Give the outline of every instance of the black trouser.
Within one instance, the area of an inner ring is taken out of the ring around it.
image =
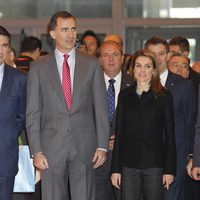
[[[125,167],[122,172],[122,200],[140,200],[142,196],[146,200],[162,200],[164,199],[163,186],[162,182],[163,178],[163,170],[160,168],[150,168],[142,170],[140,169],[129,168]]]

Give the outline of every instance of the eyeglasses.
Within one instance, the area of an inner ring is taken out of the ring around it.
[[[181,63],[175,62],[171,64],[173,65],[172,66],[176,68],[188,69],[189,67],[189,65],[185,63]]]

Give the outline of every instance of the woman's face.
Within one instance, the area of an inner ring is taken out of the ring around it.
[[[92,36],[86,36],[83,40],[83,41],[85,44],[86,45],[88,54],[91,55],[96,56],[97,51],[98,47],[97,46],[97,42],[96,38],[95,38]]]
[[[151,59],[147,57],[141,56],[139,57],[135,60],[134,72],[135,80],[136,78],[137,82],[140,82],[149,83],[149,82],[152,78],[154,71],[153,63]]]

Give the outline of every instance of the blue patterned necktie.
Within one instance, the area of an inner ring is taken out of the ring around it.
[[[115,89],[114,85],[115,81],[114,79],[110,79],[109,81],[108,92],[107,90],[108,94],[108,100],[109,116],[109,121],[112,122],[114,113],[115,111]]]

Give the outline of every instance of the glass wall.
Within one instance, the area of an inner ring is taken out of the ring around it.
[[[78,35],[80,36],[86,30],[90,29],[94,31],[103,38],[107,34],[118,34],[124,39],[124,52],[131,53],[143,47],[143,42],[147,39],[155,34],[159,34],[167,39],[180,35],[192,40],[190,43],[192,52],[191,56],[192,60],[200,60],[200,40],[199,36],[200,30],[200,0],[133,0],[0,0],[0,15],[1,25],[5,26],[10,31],[13,36],[13,45],[19,54],[19,46],[23,35],[22,31],[23,29],[26,35],[33,35],[41,39],[43,43],[43,49],[46,51],[51,51],[54,43],[50,40],[46,29],[50,16],[58,10],[68,10],[75,16],[78,18]]]
[[[55,12],[59,10],[68,10],[74,15],[79,18],[104,18],[111,17],[112,13],[112,0],[57,0],[1,0],[0,3],[0,18],[10,18],[14,19],[17,18],[46,18],[50,16]]]
[[[126,0],[125,4],[126,10],[126,16],[130,17],[159,18],[157,17],[164,18],[200,18],[200,1],[198,0],[189,0],[191,1],[185,0],[136,0]]]

